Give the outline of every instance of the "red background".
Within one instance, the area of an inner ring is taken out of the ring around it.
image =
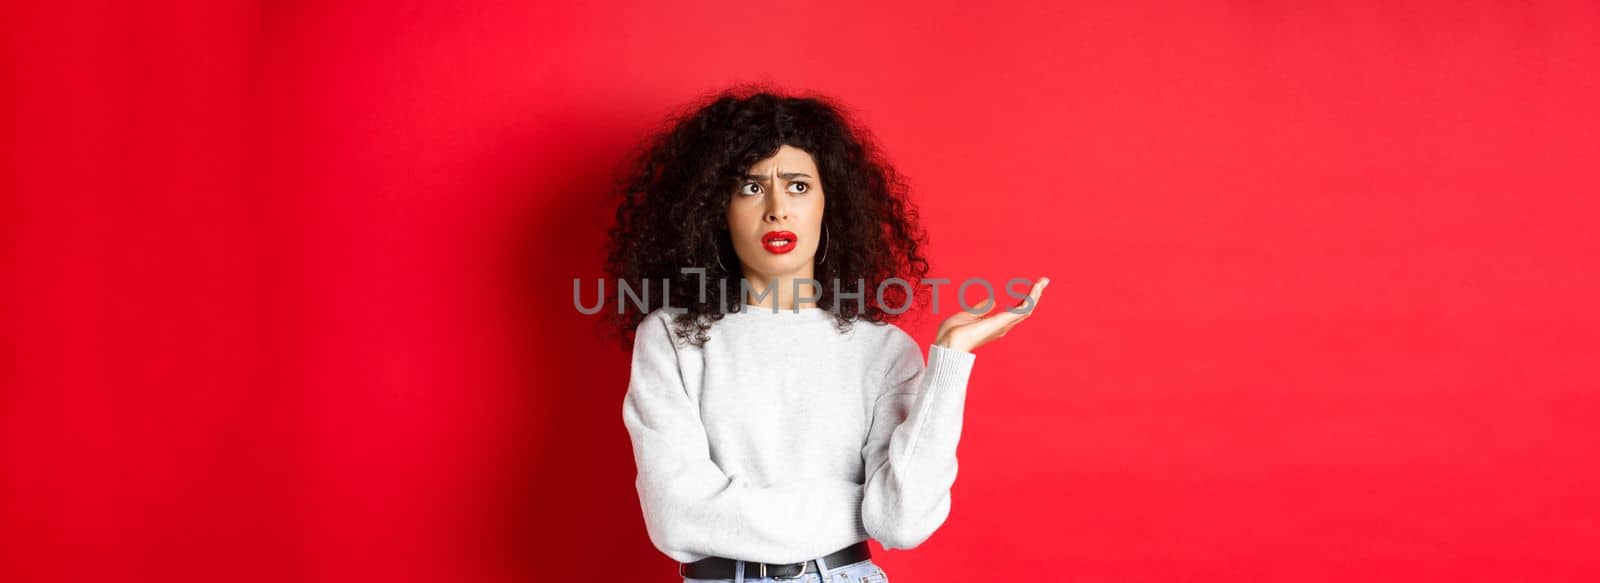
[[[628,354],[601,342],[570,302],[573,277],[597,278],[610,210],[603,195],[624,152],[679,103],[739,80],[822,91],[854,106],[912,182],[929,228],[937,277],[1052,277],[1039,314],[978,353],[951,518],[923,547],[877,556],[897,582],[1034,578],[1040,580],[1556,580],[1600,577],[1597,448],[1596,167],[1600,159],[1600,4],[1575,2],[1136,3],[723,3],[648,7],[632,3],[281,2],[8,5],[1,14],[6,152],[1,173],[0,580],[552,581],[594,577],[673,582],[674,566],[645,537],[620,410]],[[905,324],[926,343],[937,319]]]

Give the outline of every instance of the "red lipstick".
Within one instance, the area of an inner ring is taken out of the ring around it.
[[[797,238],[791,231],[779,231],[766,232],[762,237],[762,244],[765,249],[771,253],[778,254],[788,253],[797,247]]]

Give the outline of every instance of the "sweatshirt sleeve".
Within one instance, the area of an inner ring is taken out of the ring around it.
[[[624,402],[623,417],[631,439],[637,470],[636,486],[650,540],[659,551],[680,562],[693,562],[709,555],[772,563],[797,562],[822,555],[867,537],[859,515],[863,485],[854,481],[817,478],[793,478],[772,485],[751,483],[738,475],[729,476],[711,459],[709,443],[697,404],[690,399],[677,360],[677,348],[666,319],[651,316],[641,324],[635,337],[629,386]]]
[[[905,334],[886,378],[887,388],[873,406],[873,420],[863,452],[866,475],[862,512],[865,531],[887,549],[910,549],[924,542],[947,519],[951,504],[950,491],[957,473],[956,451],[962,425],[967,384],[976,354],[930,344],[925,367],[919,343]]]

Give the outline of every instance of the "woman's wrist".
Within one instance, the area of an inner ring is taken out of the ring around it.
[[[968,345],[958,339],[952,337],[952,335],[946,335],[940,337],[935,340],[934,344],[947,349],[970,353],[974,347]]]

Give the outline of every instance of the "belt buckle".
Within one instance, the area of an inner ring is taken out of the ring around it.
[[[800,572],[794,576],[788,577],[773,576],[772,578],[776,580],[793,580],[802,578],[806,574],[810,561],[801,561],[802,568]],[[761,562],[760,567],[760,577],[767,578],[766,568],[767,564]]]

